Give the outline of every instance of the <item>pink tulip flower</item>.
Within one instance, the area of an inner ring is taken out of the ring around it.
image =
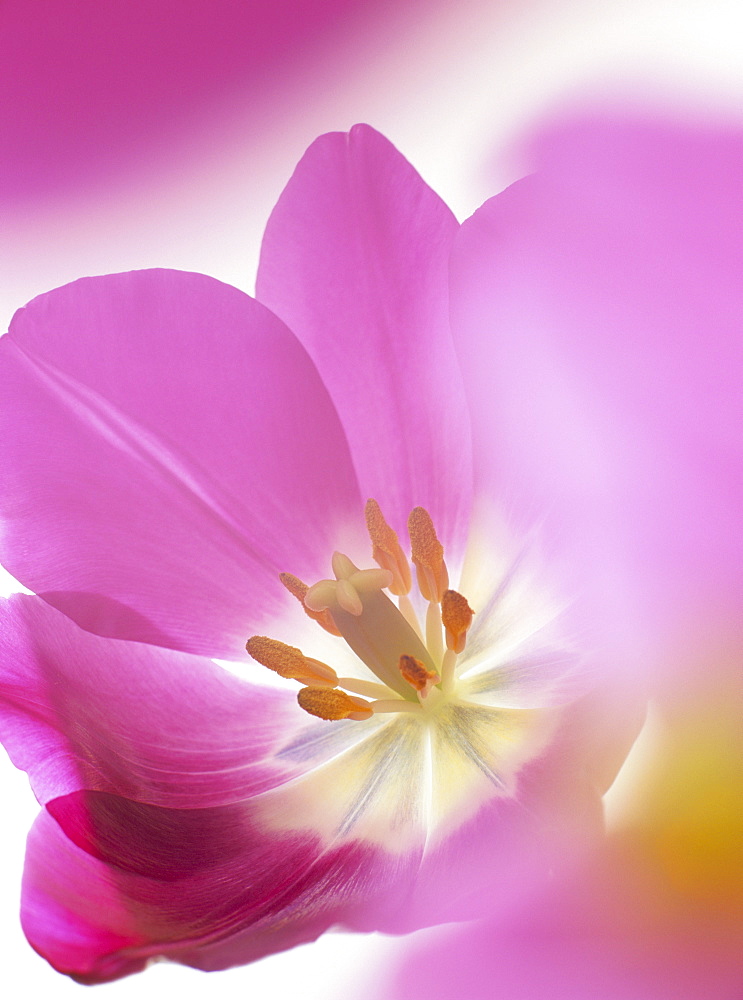
[[[654,621],[670,622],[696,589],[666,586],[689,557],[678,528],[692,525],[690,546],[714,554],[732,515],[718,491],[699,492],[727,474],[710,456],[732,442],[734,304],[730,207],[718,185],[732,185],[741,148],[726,137],[640,127],[568,129],[543,142],[540,172],[491,200],[463,227],[392,146],[367,126],[318,138],[299,165],[267,224],[255,299],[204,276],[159,270],[86,279],[39,297],[18,313],[0,347],[3,562],[39,598],[17,598],[3,609],[0,726],[12,759],[28,770],[44,810],[30,836],[22,916],[30,942],[58,968],[86,982],[117,978],[161,956],[207,969],[221,968],[312,939],[330,926],[398,931],[466,916],[522,896],[601,828],[601,800],[636,733],[648,673],[661,644]],[[253,656],[239,680],[204,657],[243,658]],[[285,677],[285,691],[257,683],[271,670]],[[715,525],[688,519],[704,508]]]

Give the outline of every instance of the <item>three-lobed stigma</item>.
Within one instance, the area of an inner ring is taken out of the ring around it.
[[[402,712],[425,713],[453,689],[458,655],[463,651],[474,613],[463,596],[450,588],[443,546],[437,537],[431,517],[423,507],[416,507],[409,516],[408,529],[418,590],[428,605],[422,625],[410,596],[413,585],[412,567],[400,544],[397,533],[389,526],[376,499],[366,503],[366,524],[372,544],[372,556],[379,568],[360,569],[344,553],[334,552],[331,563],[335,579],[324,579],[309,586],[288,572],[280,575],[281,582],[301,603],[307,615],[328,632],[343,639],[378,680],[339,677],[331,666],[306,655],[298,648],[264,636],[251,636],[246,645],[247,652],[258,662],[285,677],[306,685],[298,692],[298,705],[310,714],[329,721],[348,719],[361,722],[376,714]]]

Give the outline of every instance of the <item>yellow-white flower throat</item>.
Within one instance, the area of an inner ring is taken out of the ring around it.
[[[336,844],[345,839],[364,839],[401,854],[424,843],[429,850],[495,798],[519,798],[519,771],[548,747],[560,709],[552,707],[551,689],[574,663],[574,653],[555,637],[552,625],[559,612],[540,590],[538,575],[503,544],[471,527],[471,552],[476,561],[468,571],[466,589],[473,585],[474,611],[464,595],[451,587],[443,549],[427,510],[417,506],[409,515],[410,561],[374,499],[366,504],[366,520],[376,567],[359,569],[345,554],[332,556],[334,577],[308,585],[288,572],[280,580],[318,627],[317,638],[325,651],[321,659],[272,637],[252,636],[245,647],[254,659],[282,676],[299,682],[298,703],[305,712],[331,722],[331,726],[297,726],[275,750],[277,765],[300,768],[286,782],[253,800],[268,829],[282,831],[300,826]]]
[[[406,712],[423,716],[438,712],[455,697],[458,655],[463,652],[474,614],[465,597],[450,587],[443,549],[427,510],[418,506],[409,514],[408,527],[418,588],[428,607],[422,624],[409,596],[413,585],[413,573],[395,532],[387,523],[376,500],[370,499],[366,506],[366,522],[378,568],[360,569],[345,555],[336,551],[332,558],[333,580],[322,580],[309,587],[287,572],[280,575],[281,582],[302,604],[304,611],[327,631],[342,638],[379,681],[340,677],[330,665],[305,655],[299,649],[267,636],[252,636],[245,645],[252,658],[283,676],[305,684],[298,694],[299,705],[308,713],[327,720],[366,720],[377,714]],[[397,598],[397,604],[383,591]]]

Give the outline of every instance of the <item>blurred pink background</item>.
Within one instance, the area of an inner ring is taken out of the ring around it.
[[[2,123],[0,205],[3,221],[0,249],[0,310],[4,328],[16,308],[36,294],[80,276],[157,265],[201,271],[251,290],[261,234],[269,211],[303,150],[319,133],[367,121],[391,137],[462,219],[521,172],[509,152],[510,145],[529,125],[572,99],[630,92],[661,106],[684,106],[696,114],[734,114],[740,106],[740,6],[732,0],[614,0],[598,5],[592,0],[463,0],[455,5],[442,0],[275,0],[271,4],[249,0],[103,0],[48,0],[41,6],[9,0],[0,4],[0,119]]]

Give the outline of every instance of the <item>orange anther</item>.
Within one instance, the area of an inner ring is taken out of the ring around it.
[[[430,514],[422,507],[415,507],[409,516],[408,527],[412,550],[412,559],[416,567],[419,588],[424,598],[430,601],[439,602],[448,587],[448,574],[443,556],[444,549],[437,537]]]
[[[335,684],[338,676],[330,667],[316,660],[307,657],[297,648],[265,636],[253,636],[246,642],[246,650],[256,661],[274,671],[282,677],[320,685]]]
[[[329,721],[334,721],[349,718],[358,721],[369,718],[373,713],[369,703],[362,699],[353,697],[338,689],[309,687],[304,687],[298,693],[298,702],[301,708],[310,714]]]
[[[419,659],[407,654],[400,655],[398,667],[402,676],[416,691],[420,692],[422,697],[426,696],[431,687],[439,683],[441,678],[435,670],[429,670]]]
[[[397,596],[405,595],[410,591],[412,580],[408,561],[399,543],[397,534],[386,521],[377,501],[371,498],[366,502],[365,513],[367,529],[373,545],[373,558],[382,568],[390,571],[393,575],[393,581],[389,588],[391,592]]]
[[[456,591],[449,589],[443,595],[441,605],[442,622],[446,631],[446,637],[447,647],[455,653],[461,653],[465,646],[466,634],[471,625],[474,613],[470,607],[465,597]]]
[[[305,605],[304,599],[309,587],[298,578],[285,572],[280,574],[279,579],[286,589],[299,601],[307,615],[319,624],[328,632],[337,636],[341,636],[341,632],[337,628],[329,610],[319,611],[312,610]]]

